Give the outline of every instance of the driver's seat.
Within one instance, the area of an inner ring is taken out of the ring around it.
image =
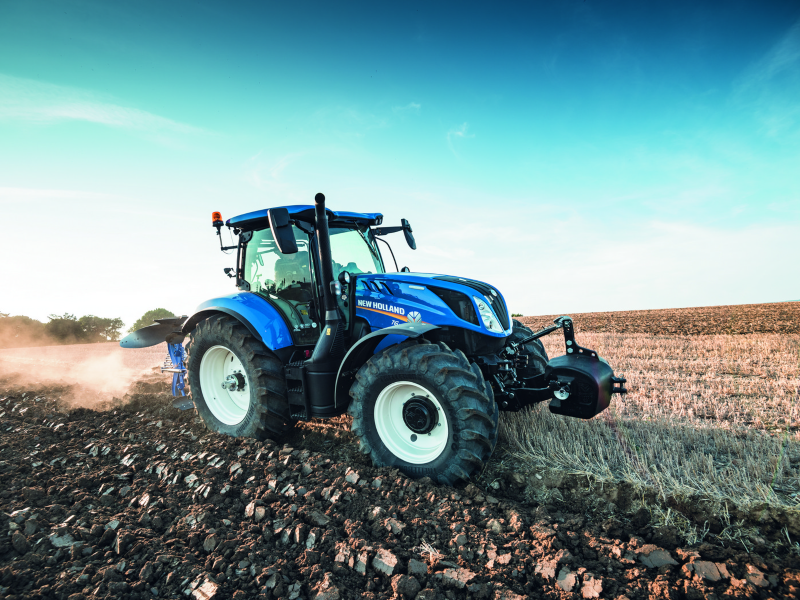
[[[308,251],[300,251],[290,255],[284,255],[275,262],[275,273],[276,291],[279,292],[295,284],[311,283]]]

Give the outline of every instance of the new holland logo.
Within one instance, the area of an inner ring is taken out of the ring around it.
[[[411,311],[413,312],[408,313],[407,317],[408,321],[419,322],[421,321],[421,315],[420,313],[416,311]]]
[[[360,307],[379,312],[386,312],[401,316],[405,315],[405,310],[404,308],[384,303],[367,300],[359,299],[357,301],[357,306]]]

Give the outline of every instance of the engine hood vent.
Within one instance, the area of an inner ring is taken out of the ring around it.
[[[511,324],[504,300],[498,291],[490,285],[481,282],[453,276],[437,276],[432,278],[450,283],[463,285],[471,288],[481,293],[490,303],[497,317],[504,329],[509,329]]]

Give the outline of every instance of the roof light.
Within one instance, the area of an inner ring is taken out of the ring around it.
[[[215,212],[212,212],[212,226],[219,228],[223,225],[222,216],[221,217],[221,212],[217,211],[213,211]]]

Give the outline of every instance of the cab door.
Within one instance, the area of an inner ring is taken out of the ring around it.
[[[291,333],[296,346],[307,346],[315,344],[319,336],[318,314],[311,257],[311,246],[308,235],[295,226],[295,236],[299,252],[292,254],[284,254],[280,252],[269,228],[241,234],[239,256],[239,280],[240,288],[256,293],[271,303],[282,315]]]

